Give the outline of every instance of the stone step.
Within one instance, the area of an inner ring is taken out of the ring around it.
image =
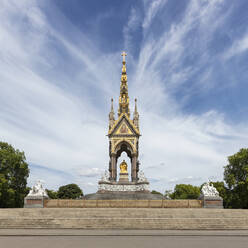
[[[147,218],[155,218],[153,219],[159,218],[178,219],[178,218],[187,219],[195,218],[204,219],[202,220],[211,218],[216,219],[234,219],[234,218],[238,219],[243,219],[248,218],[248,216],[242,215],[237,216],[233,215],[215,215],[217,216],[209,215],[211,216],[203,215],[198,215],[194,214],[190,215],[166,215],[152,214],[148,215],[140,214],[135,215],[133,214],[128,215],[114,214],[109,214],[104,215],[104,214],[99,215],[95,214],[89,214],[87,215],[83,214],[81,215],[69,215],[71,216],[65,215],[55,215],[45,216],[41,215],[37,218],[45,218],[43,219],[50,218],[58,218],[56,219],[63,218],[97,218],[95,219],[102,218],[142,218],[146,219]],[[8,218],[32,219],[36,219],[37,215],[16,216],[10,216],[12,215],[8,216],[2,216],[1,215],[0,220]]]
[[[36,228],[68,228],[91,229],[171,229],[175,230],[186,229],[194,229],[205,230],[218,229],[222,230],[239,229],[248,229],[248,210],[213,209],[133,209],[112,209],[108,208],[104,209],[60,209],[0,209],[0,228],[25,228],[29,229]]]
[[[79,219],[75,220],[69,219],[59,219],[54,220],[43,220],[35,221],[31,220],[29,221],[25,220],[15,221],[5,221],[1,223],[0,228],[64,228],[70,228],[93,229],[202,229],[218,229],[222,230],[231,229],[248,229],[248,225],[247,221],[226,221],[222,222],[216,221],[210,221],[194,220],[190,222],[186,222],[181,220],[173,221],[168,221],[168,219],[129,219],[99,219],[95,220],[91,219]]]
[[[169,215],[155,214],[151,214],[145,215],[147,214],[131,214],[127,215],[119,214],[105,214],[107,215],[101,214],[83,214],[79,215],[51,215],[47,216],[41,215],[40,216],[44,218],[65,218],[63,217],[70,218],[88,218],[86,217],[95,218],[105,218],[103,217],[109,218],[113,217],[113,216],[117,218],[173,218],[186,218],[188,219],[197,217],[198,218],[203,218],[201,219],[210,218],[248,218],[248,216],[242,215],[237,216],[229,215],[213,215],[207,216],[209,215],[198,215],[194,214],[190,215]],[[10,215],[5,215],[7,216],[1,216],[0,219],[9,218],[9,217],[14,218],[35,218],[38,216],[36,215],[14,216]]]
[[[2,219],[0,223],[0,228],[71,228],[94,229],[105,229],[103,228],[112,229],[178,229],[244,229],[248,229],[248,219],[246,218],[217,219],[213,218],[206,219],[196,218],[191,219],[175,218],[109,218],[100,218],[96,219],[92,218],[72,218],[42,219],[11,218],[7,219]]]
[[[38,216],[36,215],[46,216],[61,217],[66,216],[70,217],[91,216],[113,216],[111,215],[120,216],[148,216],[146,217],[152,216],[177,217],[175,216],[185,217],[190,217],[195,215],[205,217],[203,216],[212,217],[218,217],[220,216],[225,217],[232,216],[237,217],[241,217],[248,216],[248,210],[231,210],[227,209],[223,210],[215,209],[158,209],[133,209],[135,208],[127,209],[108,209],[110,208],[102,209],[67,209],[69,208],[64,209],[58,208],[60,209],[0,209],[0,218],[7,216],[18,216],[22,217],[29,216]]]

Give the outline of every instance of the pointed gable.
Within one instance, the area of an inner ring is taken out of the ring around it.
[[[124,113],[117,119],[119,120],[116,120],[114,125],[113,126],[109,131],[108,136],[118,135],[119,136],[125,135],[140,136],[139,130],[135,127],[133,123],[125,113]]]

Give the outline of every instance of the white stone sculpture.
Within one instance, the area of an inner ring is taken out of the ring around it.
[[[204,184],[201,190],[202,195],[204,196],[219,197],[219,193],[215,187],[214,187],[212,183],[208,182]]]
[[[145,176],[143,171],[141,169],[138,173],[138,178],[139,178],[138,182],[148,182],[147,178]]]
[[[44,189],[42,184],[41,180],[37,180],[36,184],[33,186],[28,195],[28,197],[48,197],[46,190]]]
[[[109,173],[106,169],[102,175],[101,180],[103,182],[109,182]]]

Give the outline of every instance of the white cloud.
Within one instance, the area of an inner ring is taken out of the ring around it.
[[[145,29],[149,28],[150,24],[151,24],[152,20],[156,15],[158,11],[162,9],[167,2],[167,0],[156,0],[152,1],[144,1],[144,7],[147,11],[145,12],[145,16],[142,25],[142,27]]]
[[[138,9],[133,7],[132,6],[131,11],[128,20],[127,24],[125,25],[123,29],[124,43],[124,49],[127,51],[131,51],[132,49],[132,43],[133,34],[140,25],[141,19],[141,17]]]
[[[61,29],[54,26],[34,1],[20,1],[12,6],[11,1],[4,1],[3,9],[0,16],[0,83],[1,90],[0,105],[0,140],[4,140],[25,151],[28,161],[46,168],[31,167],[30,183],[40,178],[45,180],[48,188],[57,187],[62,184],[75,182],[79,184],[85,192],[96,192],[97,181],[101,173],[108,168],[108,140],[106,136],[108,124],[109,99],[113,97],[118,102],[121,61],[120,51],[115,53],[103,54],[93,41],[71,23],[51,4],[48,8],[53,8],[53,18],[59,18],[60,22],[65,28]],[[221,1],[205,1],[203,6],[197,1],[191,1],[181,21],[177,24],[172,24],[168,31],[163,31],[158,38],[149,36],[149,28],[156,17],[165,5],[166,1],[153,1],[146,10],[143,21],[135,8],[130,12],[128,24],[123,30],[126,42],[131,42],[127,46],[132,47],[131,32],[143,22],[144,33],[146,32],[138,59],[128,56],[127,66],[132,68],[133,74],[128,74],[131,103],[137,96],[142,137],[140,139],[140,156],[141,166],[152,183],[151,187],[161,191],[174,187],[173,183],[187,181],[198,185],[212,176],[221,181],[224,166],[226,162],[226,156],[235,152],[241,147],[247,146],[247,124],[233,125],[226,123],[224,115],[214,109],[202,114],[188,114],[183,112],[182,107],[172,94],[192,75],[196,74],[199,67],[182,66],[181,59],[189,50],[189,46],[185,42],[185,38],[193,27],[197,26],[202,33],[209,28],[210,23],[217,17]],[[212,72],[210,68],[205,74],[200,86],[210,78]],[[27,17],[30,23],[20,22],[11,23],[15,18],[26,19],[22,17]],[[223,20],[223,17],[213,28],[212,33]],[[199,43],[204,43],[206,37],[200,38]],[[63,52],[59,53],[54,49],[59,47]],[[245,42],[241,44],[243,51],[246,47]],[[65,34],[69,29],[70,35]]]
[[[157,103],[153,105],[157,109],[157,105],[161,105],[160,101],[164,102],[165,95],[172,102],[174,106],[176,105],[171,98],[168,91],[175,91],[191,77],[199,72],[203,68],[204,68],[209,60],[209,56],[206,52],[209,40],[213,38],[216,31],[228,16],[229,10],[224,15],[222,12],[222,5],[223,1],[199,1],[191,0],[188,4],[180,21],[176,23],[172,22],[168,24],[162,23],[167,28],[157,37],[154,36],[153,29],[144,29],[146,36],[143,41],[135,77],[136,84],[142,83],[146,87],[146,80],[152,85],[155,97],[144,97],[143,103],[145,99],[156,99]],[[153,1],[147,9],[144,22],[150,24],[144,26],[150,26],[152,22],[153,18],[148,18],[149,15],[155,17],[158,10],[161,12],[161,16],[166,13],[166,1]],[[193,68],[191,64],[185,64],[183,59],[193,56],[196,50],[201,55],[198,62]],[[192,35],[192,30],[197,30],[197,36]],[[198,82],[192,82],[192,87]],[[203,89],[200,85],[199,90]],[[164,96],[161,96],[161,90],[162,92]],[[208,87],[203,88],[208,90]]]
[[[96,168],[84,168],[80,169],[78,173],[80,175],[78,176],[89,177],[99,177],[104,171],[104,169]],[[84,167],[83,165],[82,167]]]
[[[223,56],[224,59],[229,59],[233,57],[233,56],[240,55],[242,53],[247,52],[248,48],[248,34],[245,34],[242,38],[235,41],[232,45],[225,53]]]
[[[0,31],[4,38],[0,42],[1,46],[0,51],[2,55],[0,61],[1,106],[0,123],[1,129],[0,138],[12,144],[16,147],[25,151],[28,161],[35,164],[44,165],[50,168],[63,170],[68,173],[79,166],[83,162],[91,166],[95,164],[101,164],[103,158],[108,159],[104,154],[104,147],[108,144],[104,136],[106,123],[98,116],[102,115],[90,100],[91,96],[84,95],[80,99],[72,90],[71,92],[64,88],[56,86],[53,78],[48,79],[40,75],[40,73],[35,64],[41,60],[49,64],[49,58],[44,57],[43,49],[49,51],[49,48],[46,43],[39,43],[39,50],[34,45],[38,39],[46,40],[53,30],[47,22],[42,22],[43,28],[50,31],[50,34],[44,33],[41,38],[34,35],[37,39],[29,40],[29,47],[21,47],[25,42],[25,35],[18,33],[26,24],[20,23],[13,28],[9,28],[8,24],[5,20],[6,24],[0,25]],[[103,69],[93,68],[93,63],[87,57],[83,57],[80,47],[77,53],[74,44],[66,44],[66,40],[64,37],[60,42],[67,45],[66,47],[72,56],[78,54],[80,60],[87,66],[85,70],[90,70],[91,77],[100,82],[100,75],[96,78],[95,70],[103,75]],[[8,5],[5,10],[5,14],[2,18],[12,17],[13,13],[18,17],[20,6]],[[35,34],[37,28],[40,29],[41,21],[39,21],[39,25],[32,25],[27,35]],[[60,38],[58,33],[54,32],[53,38]],[[34,174],[38,170],[32,170],[31,175],[36,178]],[[32,15],[33,20],[38,12],[36,10]],[[83,83],[82,88],[87,87],[87,82]],[[25,16],[25,12],[20,12],[20,14]],[[100,88],[105,86],[101,83]],[[54,180],[49,183],[53,185]],[[107,79],[105,75],[102,79]]]

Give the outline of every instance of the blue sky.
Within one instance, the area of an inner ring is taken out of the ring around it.
[[[221,0],[175,0],[133,1],[106,0],[96,1],[65,0],[23,1],[0,0],[0,139],[7,142],[24,151],[30,166],[29,184],[31,185],[38,179],[45,180],[45,187],[56,189],[61,185],[69,183],[78,183],[86,193],[95,192],[97,188],[97,181],[104,170],[108,168],[108,113],[110,109],[110,98],[114,98],[115,111],[117,113],[121,66],[121,53],[124,49],[127,53],[127,68],[131,109],[134,109],[134,97],[138,98],[138,110],[140,114],[140,127],[142,135],[140,139],[140,158],[141,166],[151,183],[151,188],[163,192],[167,189],[171,189],[178,183],[188,183],[199,185],[208,179],[223,180],[223,167],[227,162],[227,156],[248,145],[248,99],[247,95],[248,77],[248,2],[244,0],[235,1]]]

